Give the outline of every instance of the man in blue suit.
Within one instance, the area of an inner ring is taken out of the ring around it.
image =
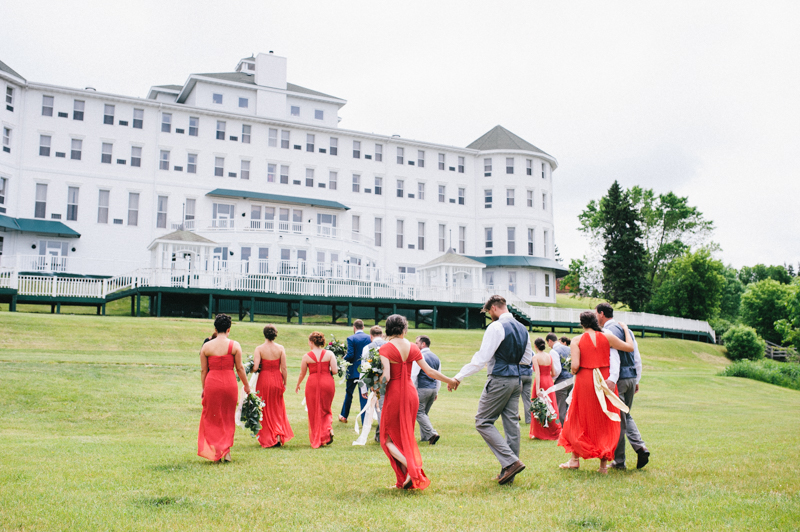
[[[354,334],[347,338],[347,352],[344,359],[351,364],[348,369],[347,376],[346,393],[343,406],[338,420],[343,423],[347,423],[353,397],[353,393],[357,386],[357,382],[360,376],[358,369],[360,365],[363,348],[367,346],[371,341],[371,337],[363,331],[364,325],[362,320],[359,319],[354,321]],[[363,410],[367,400],[358,393],[361,406],[359,410]]]

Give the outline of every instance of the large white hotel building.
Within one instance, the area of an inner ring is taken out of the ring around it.
[[[189,263],[196,268],[236,268],[251,272],[278,271],[299,275],[337,275],[348,269],[379,270],[403,282],[438,263],[454,266],[480,267],[470,284],[513,292],[527,301],[555,302],[555,279],[565,271],[554,259],[552,173],[558,164],[555,158],[498,125],[465,148],[338,128],[340,109],[347,101],[287,82],[287,59],[270,53],[240,60],[234,72],[193,74],[181,85],[157,85],[143,99],[29,81],[0,61],[2,144],[0,161],[0,266],[25,271],[49,270],[88,275],[115,275],[136,269]]]

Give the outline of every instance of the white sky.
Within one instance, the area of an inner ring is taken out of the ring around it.
[[[717,226],[714,238],[722,247],[722,259],[736,266],[800,261],[800,178],[800,2],[717,1],[691,2],[416,1],[151,1],[76,1],[2,0],[0,7],[0,59],[30,80],[144,97],[152,84],[183,83],[190,73],[232,71],[240,58],[271,50],[288,58],[288,81],[349,100],[341,113],[343,127],[465,147],[498,123],[556,157],[561,165],[553,175],[556,241],[566,262],[585,253],[587,242],[577,230],[577,215],[591,198],[599,198],[616,178],[624,187],[638,185],[688,196]]]

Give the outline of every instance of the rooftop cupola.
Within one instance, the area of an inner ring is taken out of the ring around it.
[[[254,75],[256,70],[255,57],[251,56],[250,57],[241,59],[237,65],[235,72],[241,72],[247,74]]]

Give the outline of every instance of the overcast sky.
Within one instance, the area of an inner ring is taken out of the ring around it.
[[[240,58],[270,50],[288,58],[288,81],[349,100],[341,112],[341,127],[465,147],[498,123],[556,157],[560,165],[553,175],[556,241],[566,262],[585,253],[587,244],[578,230],[577,215],[591,198],[599,198],[616,178],[625,187],[636,185],[684,195],[717,225],[713,239],[722,246],[721,259],[736,266],[800,261],[800,2],[756,1],[683,2],[423,1],[184,1],[67,1],[3,0],[0,4],[0,59],[29,80],[144,97],[152,84],[183,83],[190,73],[232,71]]]

